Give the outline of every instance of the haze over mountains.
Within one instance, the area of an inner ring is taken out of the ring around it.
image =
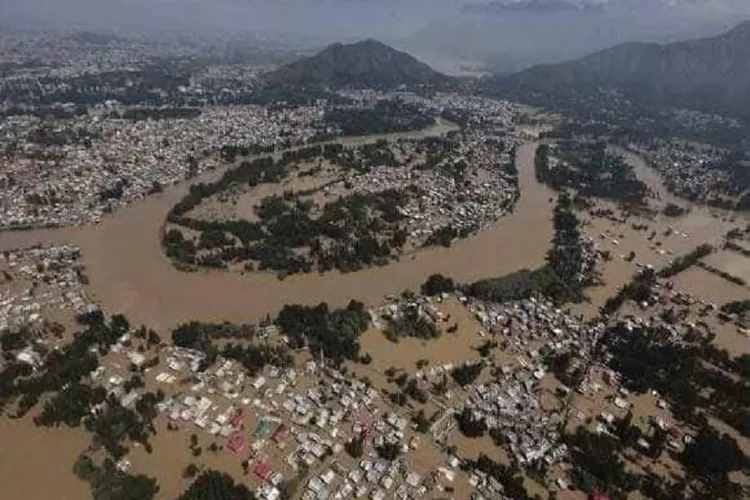
[[[538,66],[507,77],[495,78],[495,83],[502,88],[523,92],[541,92],[563,96],[572,89],[606,87],[620,89],[630,97],[646,103],[663,104],[739,116],[745,118],[750,117],[750,20],[719,36],[664,45],[651,43],[625,43],[570,62]]]
[[[728,115],[746,119],[750,118],[750,20],[718,36],[668,44],[637,42],[621,44],[568,62],[535,66],[509,76],[499,75],[483,80],[483,86],[508,97],[522,100],[535,95],[544,95],[554,100],[565,100],[601,89],[617,89],[630,99],[645,105],[678,107]],[[303,58],[283,66],[265,77],[269,84],[302,86],[311,85],[369,87],[393,87],[402,85],[438,84],[450,82],[450,78],[408,54],[377,41],[369,39],[351,44],[332,44],[314,56]]]
[[[750,18],[750,2],[743,0],[537,0],[500,1],[472,0],[463,5],[461,14],[431,22],[408,36],[399,46],[406,48],[442,69],[441,61],[483,60],[494,72],[510,73],[541,63],[561,62],[625,42],[638,41],[665,43],[715,35],[727,30],[742,20]]]
[[[442,71],[467,62],[484,62],[503,72],[510,72],[543,62],[558,62],[627,41],[668,42],[718,34],[743,19],[750,18],[750,3],[746,0],[125,0],[0,0],[2,11],[0,22],[10,27],[37,26],[99,30],[142,31],[157,35],[166,32],[210,34],[259,34],[319,49],[333,42],[349,42],[369,37],[378,39],[416,55]]]

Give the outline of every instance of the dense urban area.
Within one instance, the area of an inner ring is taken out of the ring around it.
[[[155,38],[86,32],[50,33],[0,32],[0,441],[0,482],[11,498],[180,499],[462,499],[555,500],[654,499],[738,500],[750,496],[750,168],[742,119],[703,109],[648,109],[631,95],[508,91],[501,83],[443,76],[406,54],[374,41],[332,46],[309,58],[256,40]],[[343,62],[372,59],[366,69]]]

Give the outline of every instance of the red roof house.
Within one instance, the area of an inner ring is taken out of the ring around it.
[[[289,432],[287,428],[282,424],[277,427],[277,428],[272,435],[271,439],[278,444],[285,441],[287,439]]]
[[[241,411],[238,411],[231,417],[230,422],[231,426],[235,428],[239,428],[244,427],[244,417]]]
[[[245,448],[245,443],[246,445],[245,438],[239,433],[235,433],[230,435],[228,439],[228,447],[233,453],[238,454],[242,452]]]
[[[254,474],[265,481],[269,480],[272,475],[272,469],[270,465],[267,461],[262,461],[255,464],[252,470]]]

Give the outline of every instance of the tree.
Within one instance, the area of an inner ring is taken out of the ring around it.
[[[244,484],[236,484],[233,478],[228,474],[213,470],[207,470],[200,474],[183,494],[177,500],[255,500],[255,496]]]
[[[420,409],[416,416],[413,419],[414,424],[416,427],[417,432],[424,434],[428,432],[431,428],[431,424],[430,420],[426,417],[424,410]]]
[[[351,301],[345,309],[330,310],[326,303],[321,303],[317,306],[313,307],[299,305],[285,305],[279,313],[276,323],[289,338],[292,346],[298,348],[308,345],[313,353],[318,354],[322,351],[326,357],[336,363],[340,363],[347,359],[357,360],[360,348],[359,337],[369,326],[369,316],[362,303],[357,301]]]
[[[479,457],[476,461],[468,463],[469,468],[478,470],[493,477],[504,486],[506,495],[517,500],[531,500],[531,498],[527,493],[524,484],[523,475],[516,469],[511,468],[494,461],[485,455],[481,453]]]
[[[695,438],[685,449],[682,460],[693,472],[702,477],[710,479],[724,479],[729,472],[741,469],[748,466],[749,461],[737,444],[735,440],[726,434],[720,435],[708,427],[703,427]]]
[[[663,213],[668,217],[679,217],[685,214],[688,210],[671,202],[667,204],[663,210]]]
[[[120,314],[112,315],[110,322],[112,330],[117,334],[121,335],[125,333],[129,330],[130,326],[128,321],[124,316]]]
[[[580,426],[575,433],[565,437],[566,442],[571,449],[571,455],[573,463],[583,475],[588,474],[609,490],[619,489],[629,491],[635,488],[633,476],[625,471],[625,465],[620,456],[619,451],[621,446],[617,439],[605,434],[595,434]]]
[[[475,415],[473,411],[469,408],[464,408],[463,412],[457,416],[459,429],[466,437],[473,438],[483,437],[487,429],[487,425],[484,419]]]
[[[154,331],[150,329],[148,330],[147,339],[147,344],[149,349],[153,346],[159,345],[161,343],[161,339],[158,334]]]
[[[283,481],[278,487],[280,491],[282,500],[291,500],[297,497],[297,493],[309,474],[309,466],[303,462],[299,462],[296,476],[290,479]]]
[[[91,481],[96,475],[99,472],[96,466],[88,455],[80,455],[74,464],[73,470],[75,475],[82,480],[87,481]]]
[[[434,296],[444,293],[452,293],[455,289],[455,284],[453,280],[440,274],[434,274],[429,276],[425,283],[421,287],[421,291],[423,295]]]
[[[632,425],[633,415],[632,409],[622,418],[617,420],[616,425],[616,432],[625,446],[634,447],[642,436],[642,433],[639,427]]]
[[[198,467],[193,463],[189,463],[185,468],[183,472],[183,477],[186,478],[191,478],[195,477],[198,472]]]
[[[385,443],[376,449],[377,453],[382,459],[390,461],[396,460],[401,453],[402,447],[400,443],[394,442],[388,442],[390,443]]]
[[[351,457],[356,459],[360,458],[363,454],[364,450],[364,440],[362,436],[361,436],[350,439],[350,441],[346,443],[345,448],[347,452]]]
[[[481,361],[476,363],[468,363],[454,369],[452,375],[456,382],[463,387],[471,384],[476,380],[483,370],[484,365]]]

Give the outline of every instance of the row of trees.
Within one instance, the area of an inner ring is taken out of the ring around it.
[[[583,300],[583,289],[593,281],[593,255],[587,249],[580,232],[580,222],[573,210],[572,200],[567,193],[562,193],[558,199],[554,215],[555,234],[550,249],[547,254],[547,264],[535,270],[522,270],[502,277],[480,280],[466,287],[467,293],[481,299],[498,302],[522,299],[537,295],[543,295],[558,303],[575,302]]]
[[[620,288],[615,296],[608,298],[603,305],[601,309],[602,314],[608,315],[615,314],[627,300],[632,300],[638,303],[647,302],[651,300],[653,296],[653,288],[656,283],[657,273],[652,269],[646,269],[641,272],[637,273],[630,282]]]
[[[700,245],[686,255],[677,258],[672,261],[666,266],[659,271],[659,276],[665,278],[672,277],[689,268],[698,263],[702,259],[706,257],[712,253],[714,249],[712,245],[704,243]]]

